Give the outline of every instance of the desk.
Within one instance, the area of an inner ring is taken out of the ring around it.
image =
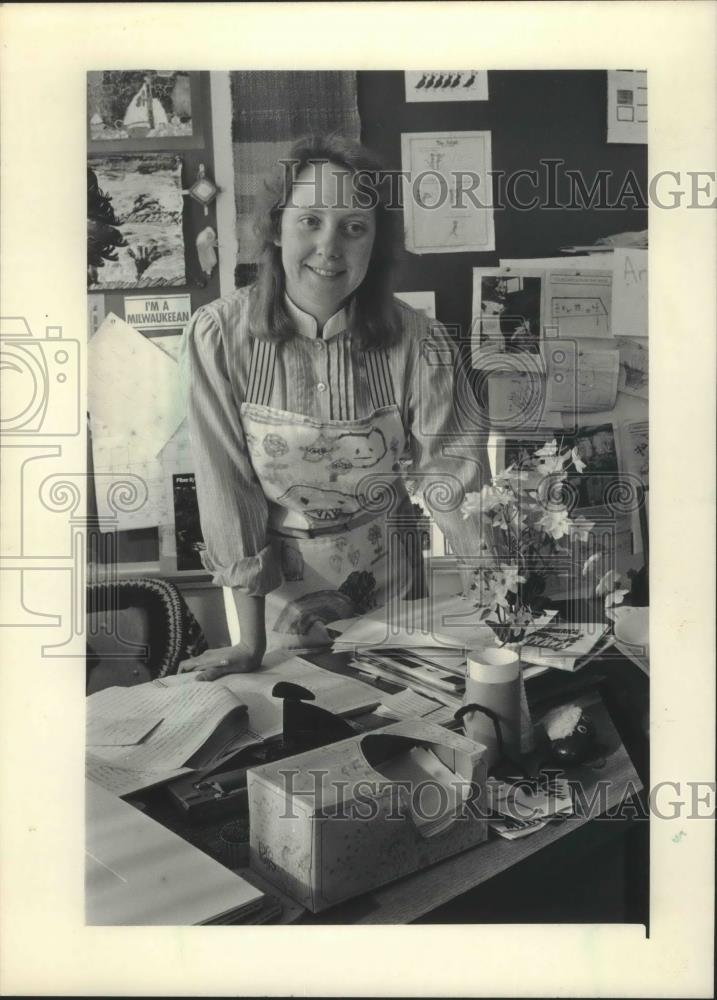
[[[520,840],[508,841],[491,835],[486,843],[316,915],[308,912],[255,873],[243,868],[235,869],[248,880],[282,902],[282,912],[275,922],[286,924],[402,924],[416,921],[493,922],[497,911],[503,921],[578,919],[582,921],[606,922],[605,910],[589,899],[580,899],[576,918],[568,917],[553,904],[558,882],[564,882],[568,858],[573,857],[579,882],[589,874],[598,855],[607,858],[606,874],[598,886],[613,882],[619,892],[631,892],[639,905],[627,905],[612,920],[647,921],[647,822],[635,819],[605,818],[605,814],[629,799],[638,798],[646,784],[646,739],[640,737],[639,719],[646,703],[647,680],[633,664],[612,652],[572,675],[553,670],[527,683],[528,698],[536,720],[551,705],[578,701],[588,710],[594,722],[605,765],[601,769],[585,766],[571,768],[566,774],[582,791],[582,801],[589,804],[601,784],[605,790],[592,814],[572,817]],[[131,798],[142,803],[147,813],[224,863],[217,832],[227,820],[201,827],[188,827],[158,789]],[[312,657],[317,664],[339,673],[351,674],[346,657],[325,652]],[[538,888],[541,878],[552,871],[556,880],[545,889]],[[626,887],[627,873],[638,885]],[[630,866],[634,872],[622,872],[622,865]]]
[[[258,887],[282,900],[282,915],[275,921],[284,924],[400,924],[438,919],[461,922],[493,922],[497,904],[491,902],[492,884],[500,894],[501,878],[511,906],[500,905],[501,919],[522,922],[528,919],[550,922],[561,919],[550,898],[542,908],[534,903],[540,876],[553,870],[560,881],[567,857],[575,858],[576,871],[586,878],[598,853],[607,858],[607,882],[613,877],[618,890],[638,897],[636,906],[627,901],[623,915],[612,916],[613,920],[647,921],[647,823],[639,819],[604,818],[626,800],[638,797],[647,783],[644,770],[640,774],[625,746],[626,741],[636,761],[647,759],[634,723],[643,708],[634,700],[621,712],[615,692],[636,683],[644,699],[647,679],[628,661],[613,652],[573,675],[553,670],[528,684],[528,698],[536,718],[550,705],[577,701],[588,710],[595,724],[604,765],[601,769],[585,766],[570,768],[567,776],[582,789],[582,802],[590,803],[601,784],[605,790],[592,814],[568,818],[519,840],[508,841],[490,835],[488,842],[314,916],[248,869],[234,869]],[[157,791],[132,798],[141,800],[149,814],[221,860],[217,831],[225,822],[190,829]],[[587,922],[607,922],[604,908],[581,898],[576,919]],[[312,660],[339,673],[350,673],[345,657],[322,653]],[[625,886],[628,873],[638,886]],[[538,916],[526,917],[526,903]],[[634,867],[632,874],[622,871],[623,864]],[[560,887],[552,884],[549,895]]]

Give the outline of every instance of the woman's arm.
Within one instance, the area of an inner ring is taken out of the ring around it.
[[[182,370],[202,532],[206,548],[201,554],[204,567],[212,573],[214,584],[232,588],[239,619],[241,639],[237,645],[209,651],[180,665],[180,671],[200,671],[199,678],[209,680],[228,672],[241,672],[257,669],[265,652],[264,596],[281,583],[281,572],[272,546],[267,539],[267,500],[251,464],[241,422],[241,390],[230,379],[225,339],[243,337],[241,311],[227,314],[206,306],[196,313],[185,332],[182,355]]]
[[[232,591],[238,615],[240,631],[240,640],[237,645],[209,650],[197,657],[188,659],[180,663],[178,673],[195,672],[199,681],[211,681],[230,673],[242,673],[254,671],[260,667],[266,648],[265,613],[265,597],[252,597],[242,588],[233,588]]]

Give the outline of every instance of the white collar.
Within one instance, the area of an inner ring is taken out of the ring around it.
[[[285,293],[285,300],[287,308],[301,335],[309,339],[318,339],[320,334],[317,319],[302,310]],[[323,328],[322,339],[326,340],[330,339],[346,329],[347,325],[346,311],[342,308],[328,319]]]

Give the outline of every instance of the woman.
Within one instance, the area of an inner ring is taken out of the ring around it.
[[[410,593],[419,554],[411,553],[400,515],[407,494],[400,474],[407,468],[430,504],[431,487],[437,487],[444,512],[433,510],[456,552],[465,551],[459,509],[464,489],[479,489],[476,460],[442,457],[442,444],[455,441],[452,405],[452,348],[442,330],[392,296],[391,271],[401,219],[398,210],[390,210],[377,163],[363,147],[339,137],[311,137],[297,142],[269,189],[269,204],[260,226],[264,247],[257,282],[198,310],[185,332],[183,351],[190,428],[205,549],[203,563],[223,589],[232,645],[184,662],[179,669],[198,671],[199,680],[258,668],[267,648],[327,645],[326,622],[349,617]]]

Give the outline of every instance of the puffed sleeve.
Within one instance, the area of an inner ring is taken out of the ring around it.
[[[458,349],[442,325],[414,314],[404,406],[404,423],[410,431],[410,456],[412,461],[406,477],[414,483],[425,506],[446,538],[452,551],[460,558],[470,558],[479,554],[480,546],[479,520],[474,514],[465,520],[460,510],[466,493],[479,491],[484,481],[484,464],[487,460],[486,452],[477,435],[466,434],[457,412],[455,369]]]
[[[267,501],[252,467],[243,433],[239,410],[241,403],[228,377],[226,349],[219,315],[208,306],[196,312],[184,333],[181,357],[181,372],[194,466],[202,532],[206,548],[202,553],[203,566],[213,574],[214,584],[246,589],[250,596],[261,596],[276,588],[282,580],[279,564],[272,547],[267,541]]]

